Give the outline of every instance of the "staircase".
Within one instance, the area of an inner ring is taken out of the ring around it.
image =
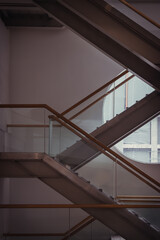
[[[78,176],[72,171],[66,168],[61,164],[45,154],[35,153],[0,153],[0,177],[14,177],[18,178],[27,177],[31,178],[36,177],[49,186],[54,189],[61,194],[74,203],[79,204],[118,204],[113,199],[106,195],[88,182],[84,179]],[[84,208],[85,211],[119,234],[126,239],[133,240],[154,240],[158,240],[160,237],[160,232],[156,230],[153,226],[147,223],[136,215],[126,209],[116,208],[111,209],[105,208],[106,209],[90,208]]]
[[[45,154],[35,153],[9,153],[5,152],[0,154],[0,177],[3,178],[5,177],[10,178],[14,177],[19,178],[32,178],[36,177],[51,187],[69,200],[76,204],[112,204],[116,205],[120,203],[114,201],[112,197],[110,197],[90,184],[88,181],[76,175],[74,171],[66,168],[65,165],[69,165],[73,168],[78,167],[89,159],[93,159],[99,152],[96,147],[85,146],[84,141],[80,141],[75,144],[59,155],[61,163]],[[126,209],[120,208],[110,209],[84,208],[85,211],[120,235],[126,239],[159,239],[159,231],[147,223],[135,214]],[[107,145],[111,145],[120,138],[115,134],[114,138],[112,138],[107,142],[106,134],[111,131],[110,128],[112,126],[116,127],[116,123],[120,126],[122,120],[135,116],[140,115],[140,117],[133,123],[131,128],[125,128],[124,132],[119,133],[124,135],[132,131],[139,125],[145,122],[158,114],[160,107],[158,103],[160,97],[158,92],[153,92],[112,120],[93,132],[92,134],[102,141]],[[38,105],[34,104],[32,108],[42,107],[47,109],[59,122],[77,134],[78,127],[65,118],[60,114],[46,105]],[[11,105],[10,108],[22,108],[22,105]],[[142,108],[144,109],[144,115],[139,114]],[[76,155],[81,162],[75,162]],[[155,190],[159,192],[159,183],[155,189]],[[30,105],[23,105],[24,108],[30,108]],[[64,153],[68,156],[62,160]],[[1,108],[6,108],[6,105],[1,105]],[[92,151],[88,151],[88,149],[92,149]],[[156,180],[153,184],[157,184]],[[82,152],[85,158],[82,157]],[[86,135],[87,138],[87,133],[83,133]],[[118,131],[115,132],[119,134]],[[141,177],[139,181],[141,182]]]
[[[151,85],[157,90],[146,97],[122,113],[92,132],[91,136],[104,144],[104,146],[111,147],[120,140],[148,121],[157,116],[160,111],[160,96],[158,92],[160,91],[160,71],[159,67],[160,61],[160,44],[158,39],[108,4],[107,1],[99,0],[59,0],[55,1],[33,0],[42,9],[89,41],[103,52],[108,55],[133,72]],[[85,144],[83,139],[76,143],[56,156],[56,159],[51,157],[46,154],[36,153],[0,153],[0,178],[16,178],[37,178],[58,192],[71,201],[76,204],[106,204],[119,206],[119,203],[92,185],[86,180],[77,175],[74,171],[90,161],[99,155],[101,151],[96,147],[91,148],[89,144]],[[83,208],[86,212],[94,217],[121,236],[127,240],[156,240],[160,239],[160,232],[154,227],[136,214],[126,209],[125,208]],[[59,119],[70,124],[64,117],[48,107],[47,109]],[[69,127],[75,128],[75,133],[77,129],[72,123]],[[149,171],[153,179],[155,175]],[[65,165],[69,165],[71,169],[66,168]],[[143,115],[141,113],[143,108]]]
[[[153,118],[160,113],[160,94],[155,91],[144,98],[111,120],[107,122],[100,127],[95,130],[90,134],[108,147],[112,147],[116,143],[122,139]],[[71,166],[71,168],[76,169],[83,166],[85,164],[90,161],[96,156],[101,153],[97,150],[92,148],[81,140],[77,142],[57,156],[60,162]]]

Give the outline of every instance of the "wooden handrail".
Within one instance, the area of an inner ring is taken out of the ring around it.
[[[119,199],[118,202],[121,203],[127,203],[125,202],[130,203],[134,203],[132,202],[137,203],[155,203],[155,204],[159,203],[160,205],[160,200],[156,200],[142,199]]]
[[[0,204],[0,209],[58,209],[58,208],[62,209],[66,208],[70,209],[81,208],[88,208],[105,209],[114,209],[131,208],[160,208],[160,205],[157,204],[153,205],[146,204],[148,205],[141,204],[137,205],[139,204]]]
[[[144,196],[136,195],[138,196],[126,195],[118,195],[120,196],[116,196],[116,198],[118,201],[119,202],[126,202],[130,203],[128,202],[141,203],[141,202],[148,203],[160,203],[160,196]]]
[[[140,202],[149,203],[160,203],[160,196],[144,196],[136,195],[138,196],[124,195],[118,195],[120,196],[116,196],[116,200],[118,200],[118,202],[127,202],[142,203]]]
[[[141,16],[154,25],[159,28],[160,28],[160,24],[157,23],[157,22],[150,18],[146,15],[140,11],[138,10],[133,6],[126,1],[124,0],[119,0],[119,1],[128,7]]]
[[[62,115],[66,115],[67,113],[71,111],[78,106],[89,99],[90,98],[97,94],[97,93],[101,91],[108,86],[123,76],[127,73],[128,73],[128,70],[124,70],[123,72],[114,78],[113,79],[102,86],[87,96],[70,107],[61,113]]]
[[[74,118],[78,116],[85,111],[95,104],[99,101],[103,99],[103,98],[107,96],[115,90],[122,86],[123,85],[135,76],[133,75],[132,75],[119,84],[106,93],[102,95],[102,96],[98,98],[94,101],[88,105],[80,111],[71,117],[70,116],[69,120],[73,120]]]
[[[36,124],[7,124],[7,128],[48,128],[49,126],[50,125]]]
[[[134,196],[130,195],[119,195],[115,198],[118,199],[160,199],[160,196],[150,196],[136,195],[137,196],[133,195]]]
[[[65,118],[62,114],[60,114],[56,111],[47,105],[45,104],[2,104],[1,103],[0,108],[44,108],[51,112],[51,113],[55,115],[53,118],[57,117],[56,118],[60,123],[66,127],[67,126],[69,127],[72,132],[79,136],[79,135],[83,135],[86,137],[85,140],[86,141],[90,144],[94,144],[97,149],[103,153],[108,156],[114,161],[115,161],[124,168],[128,170],[130,169],[131,167],[130,172],[140,179],[150,186],[158,192],[160,192],[160,190],[158,187],[160,187],[160,183],[154,179],[132,164],[112,150],[104,145],[104,144],[80,128],[69,120]],[[157,186],[157,187],[156,187],[153,185],[154,184]],[[120,163],[118,160],[118,159],[121,161]],[[150,182],[154,183],[153,184],[151,184]],[[140,174],[141,176],[137,175]]]
[[[45,124],[44,125],[42,124],[7,124],[7,128],[49,128],[49,125]],[[61,125],[55,124],[53,124],[53,127],[61,127]]]
[[[66,234],[62,233],[3,233],[3,236],[6,237],[52,237],[50,236],[54,237],[53,236],[57,237],[59,236],[63,236]]]

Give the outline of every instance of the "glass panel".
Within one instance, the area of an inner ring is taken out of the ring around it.
[[[115,115],[119,114],[125,110],[129,107],[130,107],[138,101],[145,97],[145,96],[153,91],[153,88],[152,88],[147,84],[142,81],[136,77],[135,77],[129,81],[124,85],[123,85],[117,89],[112,93],[107,96],[104,100],[103,109],[103,118],[104,122],[111,120]],[[128,77],[126,73],[126,78]],[[115,85],[116,86],[117,82]]]
[[[111,119],[116,114],[124,110],[124,102],[122,105],[121,110],[119,110],[119,106],[117,105],[120,101],[119,102],[119,98],[123,98],[125,97],[124,92],[122,96],[121,96],[120,92],[123,92],[125,86],[120,86],[126,79],[127,78],[133,74],[129,73],[119,79],[113,84],[112,84],[86,101],[86,102],[82,104],[65,116],[70,119],[77,125],[87,132],[91,132],[104,123],[104,121]],[[114,92],[117,87],[117,92],[115,97],[115,92]],[[74,115],[76,111],[77,115]],[[105,105],[104,102],[104,98],[105,100]],[[115,100],[116,97],[116,102]]]
[[[129,204],[149,204],[153,205],[159,203],[159,199],[155,197],[159,197],[159,193],[151,187],[149,186],[144,182],[117,164],[117,199],[122,205],[122,203]],[[150,209],[146,208],[142,209],[137,208],[133,210],[138,214],[143,218],[144,218],[149,222],[159,228],[160,224],[159,213],[159,209]]]
[[[143,81],[136,77],[134,77],[131,82],[130,80],[127,85],[129,86],[127,86],[128,90],[128,93],[126,93],[128,96],[128,107],[132,106],[136,101],[138,101],[146,96],[146,94],[148,94],[152,92],[153,90],[153,88],[151,87]]]
[[[115,116],[134,104],[139,100],[143,98],[147,94],[151,93],[154,90],[150,86],[142,81],[136,77],[134,77],[126,83],[124,85],[123,83],[127,78],[132,76],[132,73],[127,73],[119,79],[109,86],[101,91],[70,112],[66,116],[70,119],[77,125],[81,128],[89,133],[93,131],[107,121],[112,119]]]
[[[115,167],[114,162],[102,154],[101,154],[90,162],[85,165],[79,169],[77,170],[78,174],[87,180],[91,182],[90,183],[94,185],[99,189],[103,190],[107,195],[114,196],[115,194]]]
[[[127,157],[131,159],[135,159],[134,160],[146,163],[148,162],[149,164],[151,161],[151,150],[149,149],[144,149],[146,148],[142,149],[138,148],[139,149],[135,148],[124,148],[123,150],[123,154]]]
[[[117,181],[116,179],[117,185],[117,195],[120,196],[155,196],[159,196],[158,192],[144,182],[128,171],[117,164]]]
[[[82,113],[71,121],[73,122],[81,128],[87,132],[89,132],[89,133],[95,130],[95,129],[103,124],[102,118],[103,100],[103,99],[92,106],[84,112]]]
[[[8,112],[7,117],[5,120],[7,130],[6,137],[5,146],[6,144],[6,151],[15,152],[44,152],[45,150],[45,110],[41,108],[27,108],[23,109],[21,108],[19,109],[7,109]]]
[[[78,154],[75,150],[75,156],[73,152],[73,150],[75,146],[77,151],[77,144],[80,139],[79,137],[70,130],[60,124],[56,121],[50,121],[50,126],[52,126],[52,129],[50,129],[50,140],[49,144],[50,148],[50,156],[54,157],[58,160],[65,163],[66,164],[70,164],[75,157],[75,159],[79,158]]]
[[[2,116],[1,120],[1,124],[2,134],[0,136],[3,136],[2,143],[0,146],[6,152],[44,152],[48,154],[48,148],[49,126],[49,120],[48,116],[52,114],[45,109],[41,108],[8,108],[4,109],[0,109]]]

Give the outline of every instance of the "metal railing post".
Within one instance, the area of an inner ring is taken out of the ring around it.
[[[53,127],[53,122],[52,118],[49,118],[49,151],[48,152],[49,156],[51,156],[52,150],[52,141]]]

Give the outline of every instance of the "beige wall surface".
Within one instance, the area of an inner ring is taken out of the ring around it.
[[[94,47],[69,30],[65,28],[60,30],[50,29],[13,29],[11,33],[11,99],[12,103],[45,103],[51,106],[60,112],[71,106],[72,104],[81,99],[116,76],[123,68],[117,64]]]

